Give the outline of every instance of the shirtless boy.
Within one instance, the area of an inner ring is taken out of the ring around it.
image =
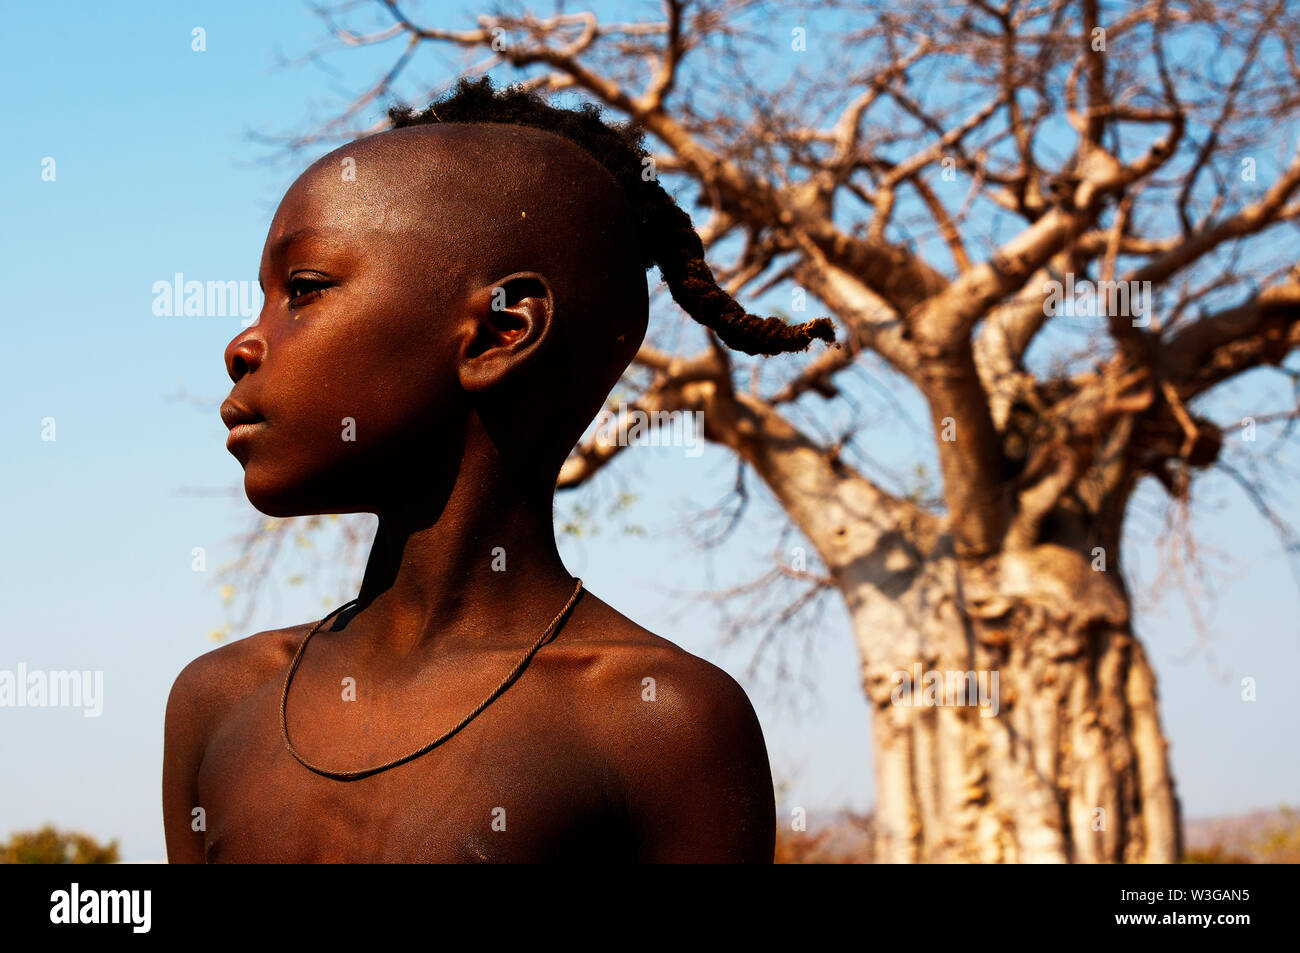
[[[589,112],[559,111],[521,90],[496,91],[485,81],[465,84],[423,114],[394,113],[398,128],[351,143],[316,162],[289,188],[271,223],[259,268],[266,299],[258,321],[230,341],[224,359],[235,386],[220,411],[252,505],[272,517],[371,511],[380,519],[358,598],[323,620],[253,635],[196,658],[178,676],[167,704],[162,802],[170,862],[771,862],[775,819],[769,762],[759,724],[744,691],[723,671],[636,625],[580,586],[558,557],[552,522],[553,494],[561,464],[638,350],[648,322],[646,268],[657,263],[677,302],[730,346],[756,354],[796,350],[831,336],[828,321],[795,326],[746,314],[713,281],[688,218],[643,170],[640,137]]]

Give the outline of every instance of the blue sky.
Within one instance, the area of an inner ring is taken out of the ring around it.
[[[151,286],[180,272],[197,280],[253,280],[269,217],[283,190],[317,153],[277,162],[247,134],[304,131],[345,90],[363,89],[382,60],[364,52],[338,61],[337,79],[308,68],[274,69],[277,51],[299,55],[323,39],[318,24],[302,6],[235,3],[135,4],[131,16],[107,4],[21,5],[8,12],[0,58],[7,93],[3,152],[3,321],[9,358],[0,388],[0,495],[8,544],[3,551],[0,669],[91,669],[105,672],[104,714],[95,720],[69,709],[0,709],[0,834],[49,821],[122,842],[127,860],[162,857],[159,787],[164,703],[172,680],[186,662],[214,646],[205,635],[226,620],[212,572],[193,572],[191,551],[206,548],[209,570],[235,556],[235,539],[257,515],[244,500],[230,497],[241,470],[226,450],[216,405],[229,389],[221,352],[240,326],[238,317],[156,317]],[[1235,574],[1210,608],[1210,649],[1199,648],[1188,614],[1173,597],[1143,607],[1138,627],[1159,674],[1164,720],[1185,812],[1192,817],[1296,802],[1300,783],[1294,740],[1299,598],[1270,529],[1241,497],[1219,480],[1204,487],[1196,530],[1230,560]],[[603,500],[624,487],[640,495],[629,518],[648,532],[626,536],[611,525],[592,538],[563,544],[570,566],[596,593],[634,619],[742,677],[753,644],[722,645],[718,612],[682,595],[755,577],[776,545],[779,514],[756,487],[755,517],[724,545],[704,554],[679,528],[726,494],[735,475],[731,457],[712,448],[696,459],[668,447],[627,453],[593,491]],[[817,811],[873,803],[868,714],[857,685],[857,661],[842,608],[832,601],[810,636],[806,675],[819,686],[816,694],[778,689],[769,675],[746,683],[765,727],[775,771],[790,783],[785,802]],[[352,594],[318,586],[287,587],[279,576],[250,630],[305,621]],[[928,437],[881,415],[864,432],[886,461],[926,458]],[[1124,556],[1149,580],[1157,568],[1155,524],[1139,517]],[[1259,400],[1266,384],[1248,384],[1223,398],[1226,416]],[[1240,702],[1241,677],[1258,679],[1258,701]],[[439,22],[468,26],[474,15],[447,7]],[[191,51],[191,29],[206,29],[207,52]],[[450,75],[428,60],[420,75],[437,80]],[[56,441],[41,440],[43,419],[56,420]],[[41,180],[44,158],[56,161],[56,181]]]

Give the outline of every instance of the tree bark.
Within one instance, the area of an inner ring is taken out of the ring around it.
[[[863,686],[873,706],[877,785],[876,840],[879,862],[1172,863],[1181,855],[1179,810],[1157,711],[1154,674],[1132,630],[1124,588],[1075,551],[1049,543],[1021,553],[1005,553],[981,566],[960,570],[945,538],[926,562],[908,574],[905,588],[892,591],[866,576],[843,578],[863,667]],[[926,697],[923,687],[930,672],[939,694]],[[971,691],[982,678],[990,690],[984,698]],[[898,609],[908,616],[900,638]]]

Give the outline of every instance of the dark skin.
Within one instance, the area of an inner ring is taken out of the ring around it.
[[[266,300],[259,321],[229,343],[225,361],[235,386],[223,410],[251,503],[270,516],[373,511],[380,522],[355,609],[337,615],[312,638],[290,687],[287,724],[293,744],[308,761],[338,771],[369,768],[410,753],[454,726],[496,688],[569,599],[576,583],[559,558],[551,519],[557,467],[634,353],[644,331],[645,280],[629,248],[629,214],[614,180],[578,147],[552,134],[509,126],[447,125],[389,132],[353,143],[315,163],[288,191],[272,222],[260,265]],[[163,781],[164,820],[169,862],[548,862],[552,861],[771,862],[775,821],[771,773],[760,727],[742,688],[721,670],[635,624],[585,591],[569,618],[507,690],[450,740],[414,760],[360,780],[341,781],[310,772],[285,750],[278,710],[289,662],[316,621],[248,637],[197,658],[179,675],[168,700]],[[192,830],[200,806],[206,830]]]

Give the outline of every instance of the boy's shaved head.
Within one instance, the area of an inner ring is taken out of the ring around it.
[[[545,275],[555,296],[556,316],[572,347],[589,335],[598,352],[625,354],[618,372],[630,361],[646,328],[648,298],[635,221],[623,190],[602,165],[574,143],[544,130],[501,124],[444,123],[391,130],[356,141],[322,158],[304,175],[332,185],[340,181],[345,159],[355,162],[356,179],[333,193],[344,203],[359,206],[354,216],[371,215],[377,229],[405,234],[415,256],[453,291],[462,293],[518,271],[535,271]]]

